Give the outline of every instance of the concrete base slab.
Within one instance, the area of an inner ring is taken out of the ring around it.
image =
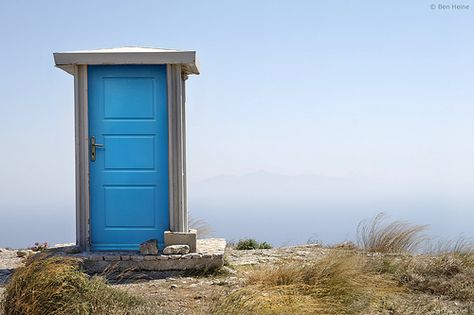
[[[194,254],[197,250],[197,230],[193,229],[190,229],[189,232],[177,232],[165,231],[164,234],[164,245],[165,247],[173,245],[188,245],[190,248],[190,252]]]
[[[217,269],[223,266],[224,262],[224,255],[226,244],[225,239],[217,238],[209,238],[196,241],[196,252],[180,255],[142,255],[138,252],[133,251],[113,252],[115,251],[99,252],[83,252],[75,254],[67,254],[67,248],[56,248],[53,255],[61,255],[83,259],[83,265],[86,272],[91,274],[102,273],[120,273],[130,271],[144,271],[157,272],[207,270]]]

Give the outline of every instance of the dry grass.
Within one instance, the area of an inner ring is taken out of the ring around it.
[[[357,228],[357,241],[359,246],[364,250],[369,252],[390,253],[413,252],[417,250],[423,242],[424,242],[428,239],[422,233],[427,229],[427,225],[415,225],[405,221],[394,221],[385,225],[386,217],[382,212],[373,218],[372,220],[360,222]]]
[[[5,315],[18,315],[29,314],[33,315],[80,314],[132,314],[131,310],[143,304],[140,299],[124,292],[109,287],[101,277],[90,277],[80,271],[80,261],[72,258],[58,257],[44,258],[40,256],[27,262],[25,266],[17,269],[6,287],[5,297],[3,306]]]
[[[204,220],[202,219],[197,219],[190,216],[189,219],[189,224],[190,228],[195,229],[197,230],[197,234],[198,238],[204,238],[212,236],[213,230],[211,226],[211,225]]]
[[[390,275],[402,285],[412,290],[470,303],[474,302],[474,246],[471,240],[460,236],[457,240],[440,242],[435,244],[427,243],[425,250],[429,255],[408,255],[390,256],[384,255],[376,257],[370,260],[366,267],[369,272],[378,272],[382,274]],[[358,240],[361,248],[368,252],[391,253],[408,253],[420,248],[427,238],[422,235],[427,226],[414,225],[404,221],[397,221],[387,224],[383,222],[385,218],[383,214],[379,214],[373,220],[361,222],[358,227]]]
[[[218,300],[212,309],[213,313],[220,314],[347,314],[358,313],[368,308],[371,302],[378,294],[399,291],[394,281],[384,279],[375,274],[368,274],[364,268],[365,258],[359,254],[334,251],[335,252],[319,260],[304,264],[297,262],[288,262],[275,266],[257,268],[249,273],[246,287],[232,293],[223,299]]]
[[[404,264],[400,264],[399,268],[395,273],[400,283],[415,291],[419,291],[439,296],[444,296],[450,299],[468,302],[474,302],[474,255],[461,255],[455,254],[443,254],[438,256],[414,257]]]
[[[474,255],[471,241],[462,238],[433,246],[430,254],[420,255],[412,254],[426,238],[422,234],[426,227],[414,225],[401,221],[384,224],[384,217],[381,213],[373,219],[359,224],[358,231],[360,249],[354,246],[338,246],[326,250],[327,254],[315,260],[290,260],[239,269],[238,275],[245,278],[245,286],[240,284],[213,297],[210,308],[202,313],[227,314],[404,314],[471,314],[474,309]],[[100,277],[89,277],[80,271],[80,261],[68,258],[55,257],[30,260],[25,266],[16,271],[7,287],[5,303],[5,315],[82,314],[163,314],[177,309],[167,299],[147,301],[111,287]]]
[[[474,307],[474,255],[447,254],[436,256],[389,255],[380,254],[368,255],[359,251],[331,250],[330,254],[316,261],[306,263],[294,261],[289,261],[276,265],[270,265],[257,267],[247,273],[246,285],[215,301],[210,310],[215,314],[426,314],[470,314]]]
[[[425,252],[434,255],[450,254],[467,255],[474,254],[474,244],[473,240],[462,236],[461,236],[454,240],[440,241],[433,244],[431,243],[426,246]]]
[[[224,298],[216,300],[212,310],[216,314],[392,314],[417,314],[436,311],[436,314],[454,314],[460,312],[470,312],[474,303],[474,255],[472,251],[472,243],[462,239],[438,247],[437,255],[412,255],[427,239],[423,234],[427,226],[414,225],[404,221],[385,222],[385,216],[381,213],[369,221],[364,221],[359,224],[357,231],[360,249],[354,246],[334,246],[327,256],[313,262],[289,261],[276,265],[258,267],[247,274],[247,286],[234,291]]]

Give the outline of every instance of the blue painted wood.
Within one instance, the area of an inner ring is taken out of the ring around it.
[[[105,146],[96,150],[96,161],[90,161],[90,233],[92,250],[137,250],[140,243],[149,239],[158,239],[159,244],[163,247],[163,232],[169,229],[168,201],[168,127],[166,65],[104,65],[96,66],[90,65],[88,72],[89,136],[96,136],[96,142]]]

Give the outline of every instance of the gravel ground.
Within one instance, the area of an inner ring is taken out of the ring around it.
[[[17,250],[12,250],[8,249],[0,248],[0,301],[2,299],[5,284],[14,269],[22,265],[24,259],[17,256]]]
[[[314,245],[303,245],[265,250],[254,250],[240,251],[227,248],[226,253],[226,263],[228,267],[224,267],[223,272],[206,276],[186,277],[173,276],[164,279],[146,280],[138,280],[131,283],[113,284],[114,287],[130,292],[156,304],[157,314],[208,314],[210,306],[217,300],[233,291],[245,286],[245,281],[248,271],[259,265],[272,265],[280,261],[290,260],[317,260],[333,250]],[[451,301],[439,296],[413,292],[408,292],[388,300],[382,300],[373,305],[372,311],[367,314],[396,314],[400,315],[413,314],[434,314],[443,315],[466,314],[474,314],[474,305],[470,303],[460,303],[456,301]],[[0,249],[0,299],[1,299],[6,281],[14,269],[22,265],[24,259],[17,256],[17,250]]]
[[[291,259],[292,260],[315,260],[325,255],[330,250],[321,247],[320,245],[314,244],[315,245],[310,244],[308,245],[294,246],[270,249],[250,250],[239,250],[227,249],[226,254],[227,262],[231,265],[236,266],[253,265],[270,263],[274,263],[279,261]]]
[[[133,283],[121,284],[114,284],[113,286],[140,296],[155,302],[157,306],[163,309],[164,314],[186,314],[207,313],[206,310],[212,301],[235,289],[244,286],[244,280],[243,273],[226,266],[224,272],[215,275],[195,277],[169,277],[165,279],[147,280],[140,280]],[[315,245],[304,245],[306,246],[287,247],[279,249],[238,251],[230,249],[226,250],[226,259],[228,264],[236,268],[254,265],[272,263],[290,258],[295,259],[312,259],[323,256],[327,250]],[[4,285],[14,269],[22,265],[24,258],[17,257],[17,250],[0,249],[0,299],[4,289]]]
[[[209,308],[214,301],[224,296],[233,291],[245,286],[246,270],[255,266],[262,264],[270,264],[289,259],[311,260],[320,258],[326,254],[329,249],[324,249],[317,245],[305,245],[301,246],[288,247],[265,250],[247,250],[243,251],[226,248],[226,264],[231,267],[224,267],[223,272],[214,275],[195,277],[171,277],[164,279],[144,281],[136,283],[119,284],[113,285],[121,289],[146,298],[146,299],[154,301],[163,314],[209,314]]]
[[[18,257],[17,252],[17,250],[13,250],[0,248],[0,286],[4,285],[13,270],[18,267],[22,265],[23,258]]]

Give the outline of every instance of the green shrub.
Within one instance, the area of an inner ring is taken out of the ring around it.
[[[264,241],[265,242],[260,243],[259,248],[260,249],[271,249],[272,247],[272,245]]]
[[[254,239],[242,239],[244,240],[239,240],[235,248],[238,250],[243,250],[262,249],[271,249],[272,247],[269,243],[265,242],[260,243]]]

